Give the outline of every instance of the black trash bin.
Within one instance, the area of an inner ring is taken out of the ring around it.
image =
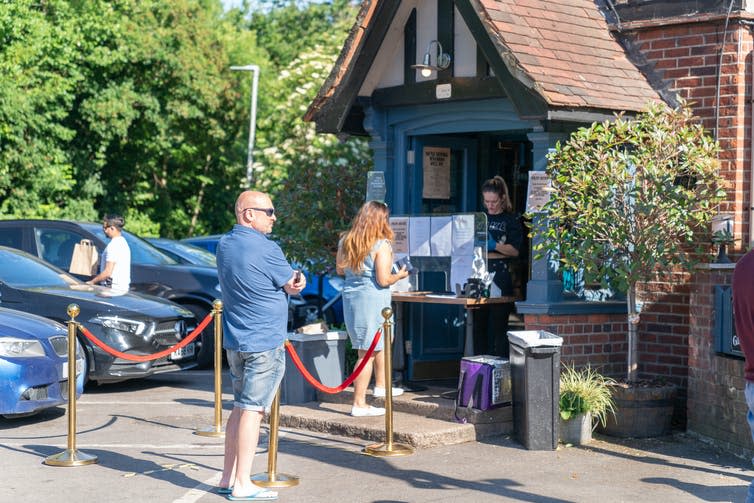
[[[542,330],[535,331],[508,331],[510,353],[509,358],[511,369],[513,415],[515,438],[528,450],[553,450],[557,448],[559,433],[559,395],[560,357],[562,338]]]

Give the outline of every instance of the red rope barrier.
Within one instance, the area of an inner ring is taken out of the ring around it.
[[[83,335],[89,339],[93,343],[111,355],[127,360],[141,362],[153,360],[166,356],[187,345],[200,335],[203,330],[207,327],[212,320],[213,314],[211,311],[200,324],[196,328],[193,332],[183,339],[177,344],[169,348],[153,354],[147,355],[133,355],[121,352],[110,347],[106,344],[98,339],[87,329],[83,325],[76,323]]]
[[[333,394],[341,392],[352,383],[361,372],[371,357],[382,334],[382,330],[380,327],[375,334],[372,343],[368,349],[361,362],[348,378],[337,387],[329,387],[322,384],[313,377],[304,366],[291,343],[286,339],[285,346],[289,353],[294,364],[308,382],[316,388],[326,393]]]

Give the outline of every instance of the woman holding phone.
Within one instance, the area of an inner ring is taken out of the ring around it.
[[[393,261],[392,245],[393,233],[388,220],[388,208],[383,202],[369,201],[363,205],[355,217],[351,227],[343,236],[339,243],[336,266],[338,274],[346,276],[343,291],[344,316],[346,327],[353,346],[358,352],[357,366],[361,363],[377,331],[383,325],[382,309],[391,305],[390,286],[409,275],[404,265],[396,273],[392,273]],[[351,415],[358,417],[385,415],[385,409],[368,405],[366,401],[366,390],[374,370],[375,383],[373,395],[377,397],[385,397],[384,351],[384,337],[381,337],[372,356],[354,382],[353,402]],[[392,396],[403,394],[402,388],[392,388]]]

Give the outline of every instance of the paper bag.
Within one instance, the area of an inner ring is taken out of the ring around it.
[[[301,334],[310,335],[324,333],[328,333],[328,325],[323,321],[318,321],[320,322],[313,323],[297,328],[294,332]]]
[[[91,241],[83,238],[80,242],[75,245],[69,269],[70,273],[79,275],[92,276],[97,273],[98,257],[97,249]]]

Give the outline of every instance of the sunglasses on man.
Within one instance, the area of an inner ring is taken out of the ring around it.
[[[244,208],[242,211],[244,212],[249,210],[253,210],[260,211],[266,214],[267,217],[273,217],[275,213],[275,209],[273,208],[264,208],[251,207],[247,208]]]

